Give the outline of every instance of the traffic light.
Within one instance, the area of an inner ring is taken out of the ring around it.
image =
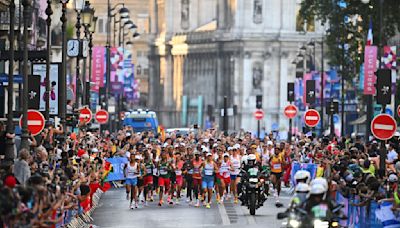
[[[314,105],[316,100],[315,93],[315,80],[307,80],[306,83],[306,103],[310,105]]]
[[[256,108],[258,109],[262,109],[262,95],[256,95]]]
[[[377,104],[383,105],[390,104],[391,102],[391,96],[392,94],[391,89],[392,83],[391,74],[391,70],[389,69],[379,69],[376,73],[377,77],[376,90],[376,98]]]
[[[207,115],[211,118],[213,115],[213,111],[214,109],[212,105],[207,105]]]
[[[294,83],[288,83],[287,86],[287,98],[288,102],[294,102],[295,98],[294,85]]]
[[[99,90],[99,104],[103,110],[106,106],[106,87],[100,87]]]
[[[329,115],[335,114],[339,113],[339,102],[337,101],[330,101],[326,103],[326,114]]]

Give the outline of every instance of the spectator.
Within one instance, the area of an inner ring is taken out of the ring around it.
[[[25,185],[31,175],[31,171],[28,163],[30,158],[29,151],[25,149],[22,149],[19,154],[19,160],[16,161],[14,165],[14,174],[16,178],[21,185]]]

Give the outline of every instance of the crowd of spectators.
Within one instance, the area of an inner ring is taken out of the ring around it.
[[[289,187],[292,162],[319,164],[316,175],[328,179],[331,195],[340,190],[343,196],[351,198],[357,195],[361,199],[357,206],[367,205],[372,200],[379,202],[388,201],[395,201],[395,207],[400,207],[400,201],[397,193],[398,177],[400,173],[400,162],[398,156],[400,138],[398,134],[385,144],[372,140],[367,142],[356,136],[339,138],[317,137],[310,135],[299,134],[292,138],[291,143],[280,142],[271,134],[262,139],[257,139],[250,133],[242,132],[225,134],[214,129],[192,132],[187,135],[173,133],[165,135],[156,134],[149,132],[135,133],[129,126],[112,134],[106,131],[101,134],[99,130],[89,131],[84,128],[75,133],[64,133],[63,129],[50,125],[37,137],[31,137],[29,149],[16,150],[17,158],[12,161],[4,159],[4,150],[0,151],[1,166],[0,171],[0,223],[5,227],[58,227],[69,222],[68,220],[83,213],[91,208],[91,198],[96,189],[106,190],[110,187],[106,180],[108,169],[106,158],[115,156],[128,157],[133,154],[145,157],[146,151],[156,157],[163,151],[169,152],[179,150],[183,156],[192,156],[193,151],[209,152],[217,148],[223,152],[239,144],[240,154],[245,157],[247,148],[255,149],[257,153],[271,153],[277,145],[283,149],[287,166],[285,168],[284,183]],[[383,161],[383,168],[380,159],[382,146],[385,146],[388,152]],[[0,147],[4,148],[6,136],[3,130],[0,134]]]

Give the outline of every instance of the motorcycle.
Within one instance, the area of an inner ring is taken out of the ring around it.
[[[249,210],[251,215],[255,215],[256,209],[260,208],[266,200],[269,194],[268,192],[269,188],[267,170],[262,171],[260,172],[258,168],[254,167],[246,171],[241,169],[241,174],[240,195],[240,200],[242,201],[243,205],[247,206]]]
[[[290,208],[285,212],[278,213],[277,219],[281,220],[287,218],[287,221],[282,223],[282,227],[287,228],[307,228],[311,227],[318,228],[336,228],[340,227],[339,223],[339,219],[346,219],[346,217],[340,215],[340,209],[343,208],[343,205],[338,205],[331,210],[333,216],[327,217],[315,217],[311,218],[309,214],[304,209],[296,207]],[[316,207],[321,207],[320,209],[326,208],[326,205],[322,204],[322,205]]]

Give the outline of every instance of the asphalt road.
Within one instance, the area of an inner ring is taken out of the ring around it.
[[[140,205],[139,209],[129,210],[129,201],[126,201],[125,189],[111,189],[103,195],[100,202],[101,206],[95,210],[93,217],[95,226],[102,228],[116,227],[123,228],[167,228],[171,227],[178,228],[221,227],[219,226],[236,228],[243,227],[269,227],[271,228],[280,227],[282,221],[276,220],[276,214],[285,208],[275,208],[275,201],[272,197],[266,201],[263,207],[257,210],[255,216],[251,216],[247,208],[233,204],[233,201],[225,201],[223,205],[213,202],[210,210],[203,207],[197,208],[189,205],[185,202],[182,202],[178,205],[164,205],[160,208],[156,202],[149,203],[147,207]],[[280,200],[284,205],[288,205],[290,198],[284,189]]]

